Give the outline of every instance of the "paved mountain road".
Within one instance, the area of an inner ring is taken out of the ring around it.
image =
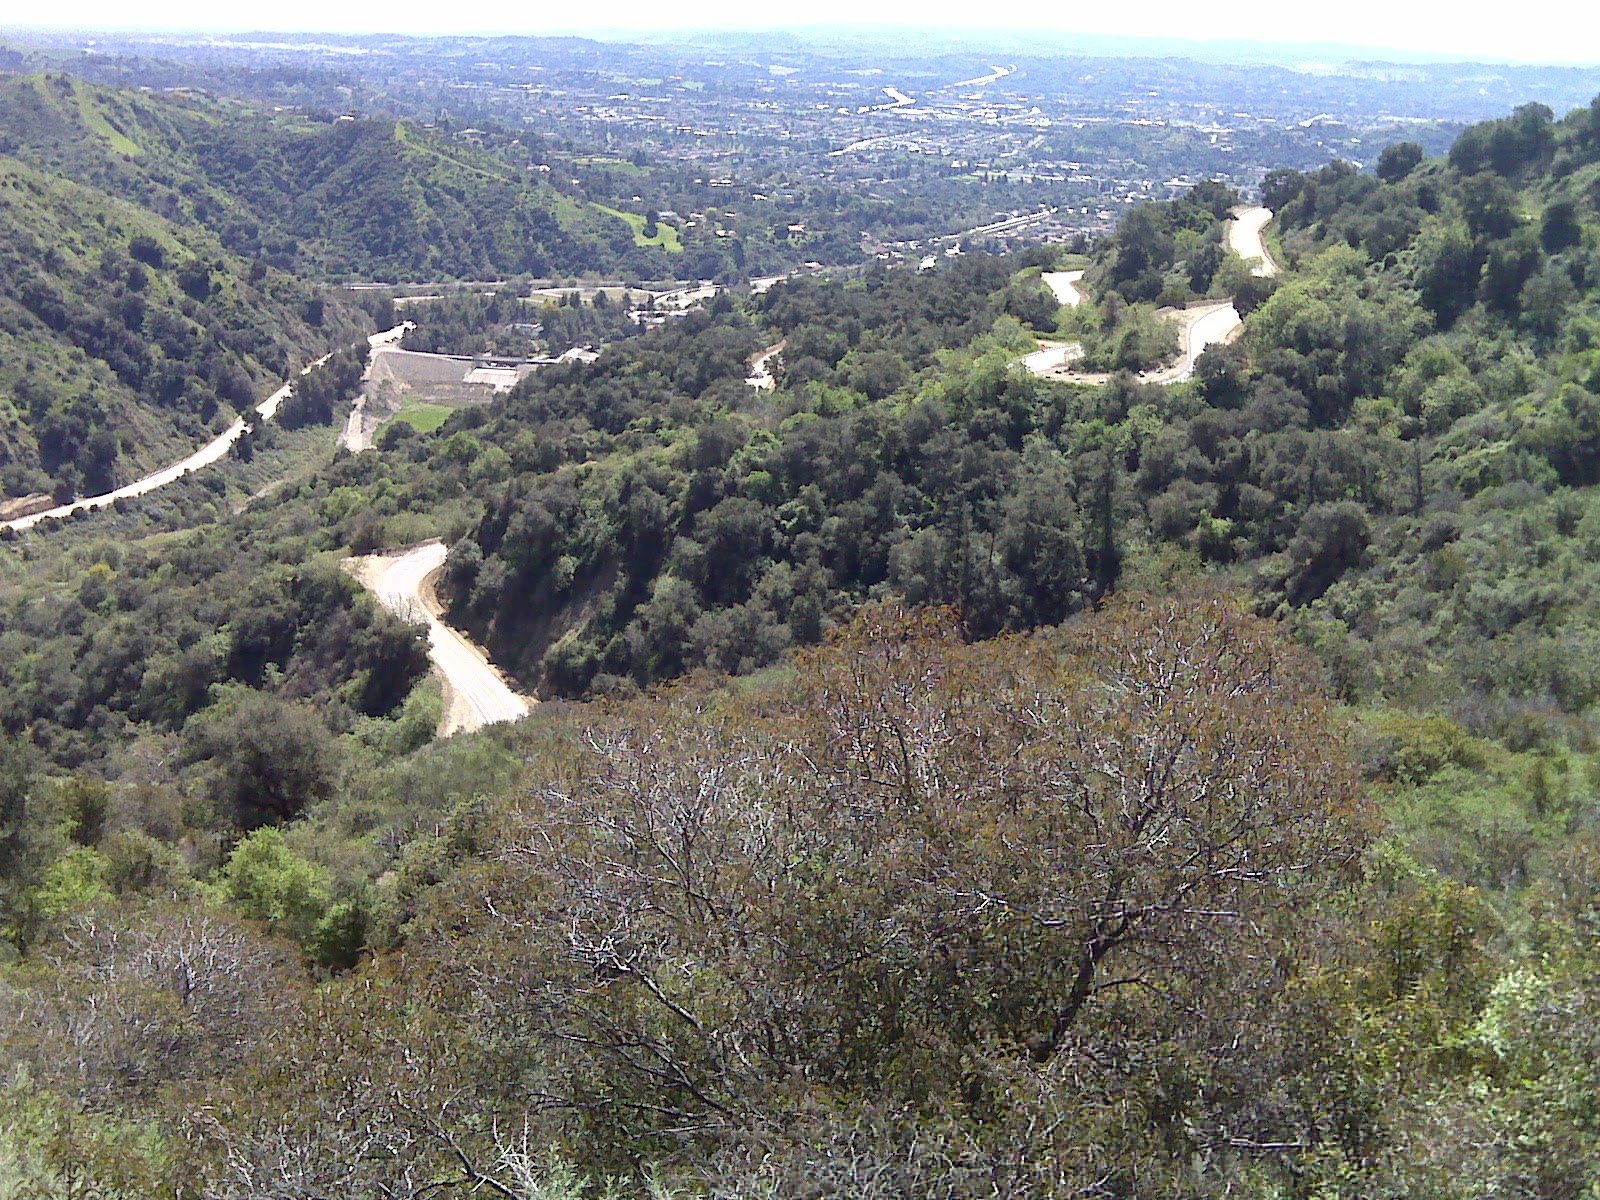
[[[1236,209],[1227,228],[1227,246],[1248,263],[1252,263],[1252,274],[1258,277],[1273,277],[1279,271],[1266,248],[1262,233],[1274,214],[1262,205]]]
[[[749,373],[745,383],[758,390],[773,390],[776,386],[776,380],[769,365],[770,361],[784,350],[786,343],[782,341],[759,352],[749,362]]]
[[[112,505],[119,499],[137,497],[171,484],[191,472],[213,464],[225,457],[244,432],[245,420],[239,417],[221,434],[183,460],[105,494],[83,498],[36,513],[6,521],[0,527],[23,531],[47,519],[67,517],[80,510],[92,510]],[[271,420],[288,396],[293,383],[290,379],[257,406],[254,411],[263,420]],[[375,347],[397,341],[410,326],[406,323],[368,338],[369,345]],[[303,368],[299,374],[303,376],[332,358],[330,353]]]
[[[520,720],[535,702],[514,691],[475,645],[440,619],[441,614],[432,592],[432,580],[445,562],[448,547],[435,539],[400,553],[352,558],[346,568],[375,594],[384,607],[403,619],[427,625],[430,659],[446,686],[447,710],[440,732],[444,735],[475,730],[489,724]]]
[[[1188,308],[1161,309],[1162,315],[1179,323],[1180,355],[1174,363],[1139,373],[1140,382],[1162,384],[1182,382],[1192,377],[1199,357],[1209,346],[1229,343],[1242,330],[1242,318],[1230,299],[1194,305]],[[1226,228],[1225,240],[1229,248],[1249,262],[1254,261],[1252,273],[1260,277],[1274,276],[1278,269],[1264,246],[1261,234],[1273,213],[1262,205],[1236,209]],[[1070,367],[1084,353],[1079,343],[1045,343],[1040,350],[1024,357],[1021,364],[1035,375],[1085,384],[1104,383],[1110,379],[1110,373],[1073,371]],[[1081,301],[1081,271],[1045,273],[1041,278],[1063,304],[1075,305]]]
[[[1043,273],[1041,277],[1046,286],[1054,293],[1059,303],[1068,307],[1077,307],[1082,303],[1083,295],[1078,285],[1085,274],[1084,270],[1078,269],[1073,271]]]

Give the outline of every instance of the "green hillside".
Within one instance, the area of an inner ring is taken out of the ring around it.
[[[614,211],[558,194],[526,167],[427,130],[386,121],[312,119],[291,113],[263,114],[201,95],[160,95],[94,86],[63,74],[0,77],[0,409],[0,496],[102,491],[189,451],[298,363],[357,333],[366,319],[310,282],[352,276],[398,279],[487,278],[511,275],[632,270],[665,275],[664,236],[642,242]]]
[[[345,309],[325,302],[305,283],[229,254],[206,230],[167,220],[155,212],[62,175],[41,172],[10,158],[0,158],[0,437],[0,494],[100,492],[188,453],[304,361],[336,341],[357,337],[362,328]]]
[[[344,457],[196,530],[159,499],[0,545],[0,1045],[0,1189],[132,1196],[881,1197],[1588,1198],[1600,1156],[1597,911],[1600,857],[1600,102],[1560,119],[1536,106],[1467,130],[1446,159],[1391,146],[1367,175],[1344,163],[1265,179],[1284,273],[1257,280],[1224,247],[1225,187],[1138,210],[1094,256],[1088,312],[1062,312],[1037,278],[1049,252],[783,281],[761,297],[729,296],[585,363],[538,371],[493,405],[456,410],[434,431],[393,421],[372,454]],[[414,635],[358,597],[338,558],[437,535],[453,547],[438,586],[458,627],[549,702],[520,724],[424,746],[438,710]],[[1242,334],[1176,386],[1034,378],[1017,361],[1044,336],[1089,326],[1144,353],[1146,306],[1222,292],[1246,314]],[[327,127],[300,145],[314,159],[335,137],[414,206],[479,163],[395,129]],[[99,246],[89,212],[55,230],[62,279]],[[747,384],[754,355],[783,343],[772,389]],[[153,126],[122,127],[145,165],[162,154]]]
[[[652,251],[666,246],[671,233],[644,240],[634,235],[644,218],[558,192],[541,178],[526,155],[496,154],[430,129],[388,120],[262,112],[202,95],[159,95],[101,87],[63,74],[0,77],[0,150],[45,170],[58,171],[171,217],[203,224],[235,253],[318,279],[350,275],[398,279],[480,278],[558,273],[668,275],[669,264]]]
[[[486,278],[573,273],[666,273],[665,264],[640,253],[629,225],[605,210],[556,192],[528,168],[412,125],[379,120],[321,122],[263,117],[218,123],[196,137],[191,146],[198,171],[238,200],[260,221],[261,253],[283,265],[322,276],[351,275],[392,279]],[[294,242],[271,243],[271,234]]]

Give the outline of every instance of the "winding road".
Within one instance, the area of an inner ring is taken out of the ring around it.
[[[213,464],[225,457],[244,432],[245,418],[237,419],[221,434],[183,460],[105,494],[77,499],[69,503],[3,522],[0,527],[20,531],[27,530],[42,521],[66,517],[78,511],[94,510],[114,504],[119,499],[137,497],[171,484],[191,472]],[[293,379],[285,382],[253,410],[263,420],[271,420],[288,396],[293,384]],[[391,329],[369,336],[368,343],[373,348],[398,341],[411,326],[405,323]],[[305,366],[299,374],[303,376],[332,358],[332,352]]]
[[[1182,382],[1192,377],[1200,355],[1212,345],[1229,343],[1242,330],[1242,319],[1231,299],[1162,310],[1163,317],[1179,322],[1180,355],[1175,362],[1139,373],[1138,378],[1143,383],[1164,384]],[[1252,273],[1259,277],[1272,277],[1279,271],[1265,247],[1261,234],[1273,215],[1263,205],[1236,208],[1226,228],[1226,245],[1252,265]],[[1041,349],[1022,358],[1023,367],[1035,375],[1084,384],[1104,383],[1111,378],[1110,373],[1071,371],[1070,366],[1084,355],[1080,343],[1043,343]],[[1042,280],[1064,305],[1075,306],[1081,302],[1081,271],[1044,273]]]
[[[1046,286],[1054,293],[1060,304],[1069,307],[1077,307],[1082,303],[1083,295],[1079,285],[1085,273],[1083,268],[1071,271],[1043,273],[1041,277]]]
[[[347,560],[346,569],[375,594],[382,605],[402,619],[427,625],[430,660],[446,686],[447,708],[440,730],[441,735],[474,731],[486,725],[522,719],[536,702],[515,692],[476,646],[441,620],[441,611],[433,594],[432,581],[447,559],[447,546],[435,539],[390,555],[373,555]]]
[[[1272,219],[1272,212],[1263,205],[1237,208],[1227,227],[1227,246],[1251,265],[1252,274],[1257,277],[1273,277],[1279,272],[1266,247],[1262,235],[1265,227]]]
[[[768,364],[771,360],[785,349],[786,341],[781,341],[753,355],[749,363],[749,374],[745,383],[758,390],[773,390],[776,386],[776,380]]]
[[[1002,66],[990,66],[990,74],[970,79],[963,80],[947,86],[954,88],[983,86],[997,81],[1015,72],[1015,66],[1008,67]]]

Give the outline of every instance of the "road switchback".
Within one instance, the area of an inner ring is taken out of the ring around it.
[[[522,719],[536,702],[514,691],[479,648],[441,620],[441,611],[433,594],[432,581],[445,562],[448,551],[442,542],[433,540],[402,552],[349,559],[345,567],[376,595],[385,608],[403,619],[427,626],[430,660],[446,686],[447,710],[439,732],[444,736],[476,730],[486,725]]]

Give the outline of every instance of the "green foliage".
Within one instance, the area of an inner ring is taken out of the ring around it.
[[[8,198],[0,217],[0,293],[0,388],[15,399],[0,410],[0,488],[7,496],[32,491],[102,493],[146,470],[182,457],[266,391],[326,336],[353,338],[359,326],[347,305],[332,305],[320,333],[308,327],[298,310],[310,287],[277,274],[250,282],[242,261],[225,253],[205,228],[180,228],[154,213],[69,179],[0,157],[0,189]],[[209,283],[213,271],[229,272],[227,286],[213,289]]]
[[[240,915],[265,922],[272,928],[301,943],[309,942],[326,916],[331,902],[328,875],[289,849],[279,829],[259,829],[242,839],[227,859],[219,880],[222,894]]]
[[[1376,715],[1369,728],[1369,770],[1378,777],[1412,787],[1428,781],[1445,768],[1453,766],[1470,771],[1482,770],[1488,763],[1487,745],[1447,718],[1437,715],[1419,717],[1397,712],[1385,712]]]
[[[360,390],[367,363],[367,346],[361,345],[337,350],[326,362],[295,379],[279,410],[278,419],[285,428],[291,429],[310,424],[327,424],[343,418]]]
[[[210,764],[211,782],[208,790],[224,820],[245,832],[269,824],[289,821],[307,806],[331,794],[334,782],[334,754],[328,729],[308,708],[262,693],[239,688],[237,694],[190,725],[186,737],[191,758]]]
[[[36,774],[32,749],[8,735],[0,734],[0,935],[19,951],[31,944],[46,916],[42,893],[55,860],[66,848],[40,780]]]
[[[72,766],[113,753],[112,744],[90,745],[86,727],[110,720],[128,732],[174,731],[215,704],[230,681],[319,702],[324,722],[346,729],[361,715],[385,717],[396,711],[428,666],[418,630],[391,617],[330,563],[321,562],[297,568],[273,564],[274,557],[300,552],[263,533],[241,537],[236,529],[214,526],[177,539],[157,539],[127,548],[103,541],[89,543],[90,569],[78,578],[79,560],[69,552],[1,601],[0,646],[7,648],[0,662],[0,721],[13,728],[32,727],[38,747],[61,765]],[[54,570],[77,586],[50,578]]]
[[[1103,271],[1089,276],[1097,292],[1115,292],[1127,303],[1179,304],[1210,292],[1214,275],[1224,260],[1222,230],[1229,212],[1239,201],[1234,190],[1214,181],[1204,181],[1170,204],[1145,204],[1129,212],[1120,224]]]
[[[1072,332],[1080,332],[1084,353],[1082,363],[1085,369],[1107,371],[1140,371],[1157,365],[1174,356],[1179,348],[1175,324],[1149,304],[1122,304],[1114,293],[1098,308],[1081,307],[1072,324]]]
[[[1392,144],[1385,148],[1380,154],[1376,170],[1379,179],[1388,184],[1398,183],[1421,164],[1424,154],[1421,146],[1413,142]]]
[[[0,1101],[0,1133],[20,1132],[0,1181],[50,1179],[85,1161],[89,1180],[242,1197],[268,1176],[300,1194],[377,1195],[396,1186],[589,1194],[658,1170],[660,1190],[697,1194],[1148,1195],[1582,1196],[1593,1187],[1597,896],[1595,706],[1600,700],[1600,425],[1593,114],[1526,111],[1468,133],[1446,163],[1394,146],[1370,177],[1345,164],[1264,181],[1293,272],[1261,283],[1220,248],[1225,189],[1139,211],[1090,269],[1098,303],[1067,318],[1143,337],[1152,304],[1232,292],[1248,318],[1239,342],[1207,353],[1189,386],[1075,385],[1027,377],[1014,362],[1048,319],[1029,259],[966,255],[929,273],[871,268],[849,281],[792,280],[607,349],[597,363],[542,370],[505,399],[288,483],[265,504],[191,534],[118,544],[65,529],[71,551],[0,560],[0,722],[29,732],[43,764],[103,766],[108,780],[51,779],[5,747],[0,892],[15,961],[0,968],[0,1052],[25,1069]],[[605,697],[594,706],[545,705],[520,726],[434,743],[441,708],[415,632],[377,613],[332,566],[333,553],[445,533],[453,545],[440,586],[455,620],[546,695]],[[472,157],[396,125],[389,145],[342,125],[261,132],[305,179],[331,180],[335,144],[383,180],[423,173],[472,197]],[[127,240],[126,288],[217,304],[226,277],[154,226]],[[446,341],[526,315],[509,298],[448,303],[425,335]],[[1354,717],[1355,783],[1342,728],[1282,632],[1298,637]],[[101,109],[147,162],[166,154],[162,130]],[[1205,573],[1228,575],[1280,631],[1208,592]],[[894,618],[859,607],[893,594],[959,611]],[[745,385],[751,355],[782,340],[775,390]],[[223,963],[191,1005],[173,963]],[[695,672],[749,672],[737,690],[700,675],[656,696],[641,690]],[[564,197],[556,225],[611,220]],[[306,967],[337,972],[308,999]],[[1066,621],[1060,634],[986,637]]]

